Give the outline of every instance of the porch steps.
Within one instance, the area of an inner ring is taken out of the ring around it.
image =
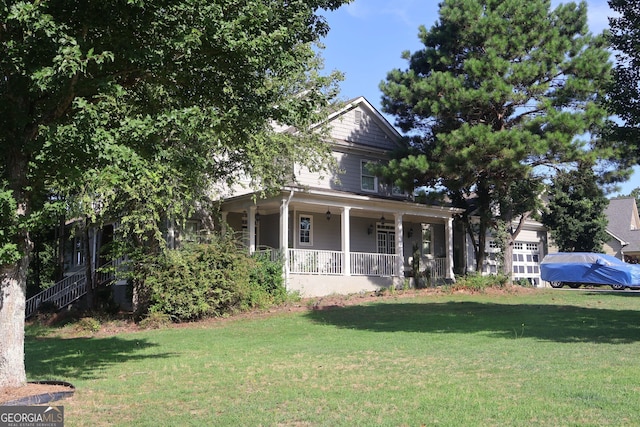
[[[52,286],[27,299],[25,309],[25,318],[29,318],[35,314],[42,303],[47,302],[53,303],[58,310],[63,308],[78,300],[87,293],[87,282],[86,273],[83,271],[72,274],[66,277]],[[114,262],[109,262],[100,267],[96,273],[97,282],[97,286],[102,286],[111,282],[114,278],[113,270]]]

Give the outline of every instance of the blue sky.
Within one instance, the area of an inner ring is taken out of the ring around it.
[[[381,93],[378,86],[385,79],[388,72],[395,68],[406,69],[408,64],[401,57],[402,52],[406,50],[413,52],[421,48],[417,35],[420,24],[430,28],[438,18],[438,0],[356,0],[336,11],[325,14],[331,29],[328,36],[322,40],[325,48],[322,52],[326,70],[341,70],[345,75],[345,79],[341,84],[341,99],[346,100],[363,95],[374,107],[380,110]],[[606,0],[588,0],[588,20],[591,31],[595,33],[601,31],[608,26],[608,18],[612,13]],[[629,181],[620,185],[620,194],[627,194],[636,187],[640,187],[640,168],[636,168],[634,174]],[[552,5],[556,6],[564,2],[557,0],[552,0]],[[393,117],[387,117],[393,125]]]

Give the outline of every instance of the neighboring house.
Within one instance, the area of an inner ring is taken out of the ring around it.
[[[610,239],[604,244],[604,252],[630,263],[640,263],[640,219],[635,198],[614,198],[609,201],[609,204],[605,212],[608,219],[608,225],[606,231],[610,235]]]
[[[361,97],[348,102],[329,117],[330,141],[340,172],[333,176],[323,176],[295,166],[296,182],[284,188],[276,196],[261,198],[255,193],[238,194],[224,200],[221,206],[224,223],[235,231],[244,231],[250,252],[267,249],[281,254],[285,262],[285,277],[288,290],[298,291],[304,296],[320,296],[335,293],[350,293],[375,290],[384,287],[403,285],[418,257],[421,272],[427,271],[433,281],[453,281],[453,218],[462,210],[446,206],[431,206],[413,202],[412,197],[380,179],[370,170],[373,164],[388,162],[391,152],[403,144],[401,136],[365,98]]]

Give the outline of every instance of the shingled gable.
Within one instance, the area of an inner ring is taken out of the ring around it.
[[[390,151],[404,146],[402,137],[396,129],[364,97],[358,97],[348,101],[328,117],[327,121],[331,127],[330,135],[334,143],[339,146],[351,147],[359,146],[374,150]]]
[[[607,232],[623,246],[623,250],[626,255],[632,252],[640,252],[640,219],[635,198],[616,198],[610,200],[609,204],[605,212],[608,220]]]

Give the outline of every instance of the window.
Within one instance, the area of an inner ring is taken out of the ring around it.
[[[432,237],[431,236],[431,225],[429,224],[422,224],[422,255],[425,256],[431,255],[431,251],[432,247],[431,242]]]
[[[526,243],[526,250],[529,251],[533,251],[537,252],[538,250],[538,243]]]
[[[358,110],[355,110],[354,113],[354,121],[356,125],[360,125],[362,121],[362,111]]]
[[[407,193],[400,187],[394,184],[393,186],[392,184],[392,195],[399,196],[406,196]]]
[[[361,161],[361,189],[364,191],[373,192],[377,192],[378,183],[377,178],[371,170],[371,167],[375,164],[367,161]]]
[[[200,229],[200,222],[193,220],[187,220],[184,225],[184,229],[182,231],[181,240],[184,241],[194,242],[198,241],[198,236]]]
[[[299,244],[303,246],[312,246],[313,242],[312,229],[312,216],[302,216],[302,214],[299,218]]]

